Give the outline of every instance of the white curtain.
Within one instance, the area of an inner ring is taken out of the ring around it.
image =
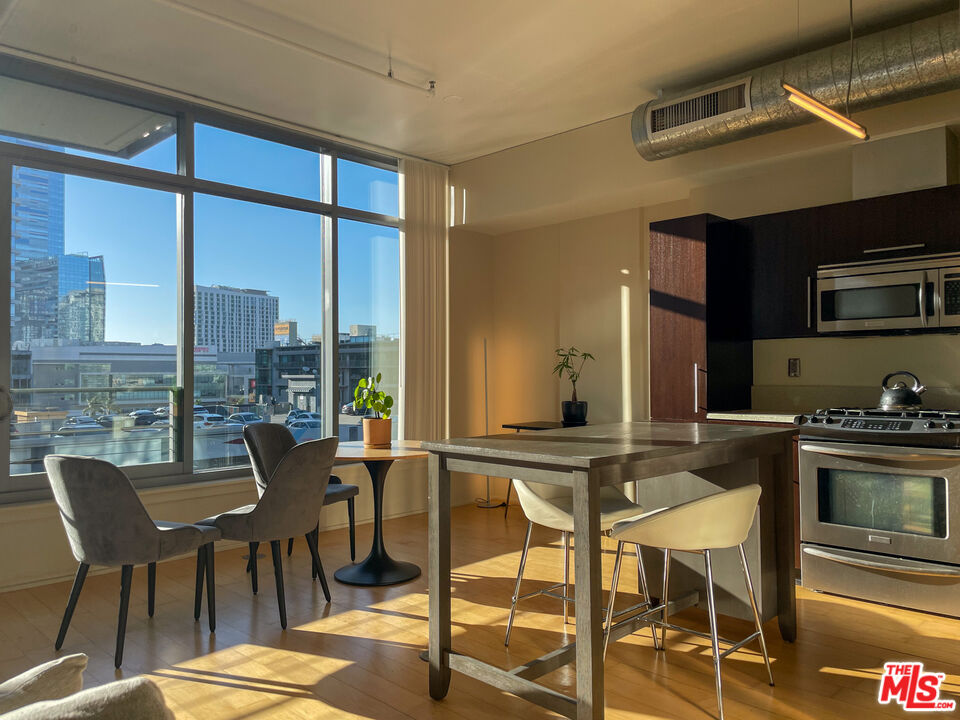
[[[402,387],[400,394],[401,433],[403,438],[423,440],[445,438],[447,433],[448,315],[448,171],[446,167],[412,160],[401,160],[403,227],[402,275],[404,284],[401,316],[403,325]]]

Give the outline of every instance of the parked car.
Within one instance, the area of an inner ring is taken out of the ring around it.
[[[138,426],[152,425],[158,418],[152,410],[146,409],[140,409],[129,412],[128,416],[135,419],[134,425]]]
[[[286,417],[285,424],[289,425],[289,424],[298,419],[308,411],[297,409],[291,409],[288,413]]]
[[[203,417],[212,413],[208,410],[203,406],[198,405],[194,405],[193,410],[194,417]]]
[[[94,425],[98,425],[97,419],[83,415],[78,415],[65,418],[63,425],[65,427],[88,425],[86,426]]]
[[[322,422],[317,419],[300,419],[293,422],[288,426],[292,429],[303,429],[310,428],[314,429],[322,427]]]
[[[301,421],[314,420],[318,421],[322,420],[322,416],[318,413],[305,411],[298,411],[298,415],[291,418],[289,414],[285,424],[292,427],[296,421]]]
[[[251,412],[233,413],[227,418],[228,422],[242,424],[246,425],[247,424],[263,422],[262,418]]]

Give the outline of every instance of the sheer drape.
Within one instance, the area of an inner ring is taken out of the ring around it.
[[[404,288],[402,317],[404,346],[401,400],[402,432],[406,439],[441,439],[447,434],[447,318],[448,216],[448,171],[444,166],[404,159],[400,166],[403,186],[402,209],[404,214],[403,269]]]

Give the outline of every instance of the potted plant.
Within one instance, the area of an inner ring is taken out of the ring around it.
[[[595,359],[590,353],[581,351],[574,346],[569,348],[558,348],[555,352],[558,360],[552,372],[561,378],[566,377],[572,383],[572,395],[570,401],[562,401],[561,407],[564,426],[586,425],[588,402],[578,400],[576,386],[586,361]]]
[[[390,416],[394,401],[393,397],[378,389],[382,376],[380,372],[374,377],[360,378],[354,392],[354,408],[359,411],[373,410],[375,417],[364,417],[362,422],[363,430],[363,442],[365,447],[385,449],[391,447],[392,423]]]

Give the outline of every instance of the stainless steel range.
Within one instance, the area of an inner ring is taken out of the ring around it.
[[[798,420],[801,533],[801,582],[804,587],[920,610],[960,617],[960,410],[897,410],[834,408],[801,416]]]

